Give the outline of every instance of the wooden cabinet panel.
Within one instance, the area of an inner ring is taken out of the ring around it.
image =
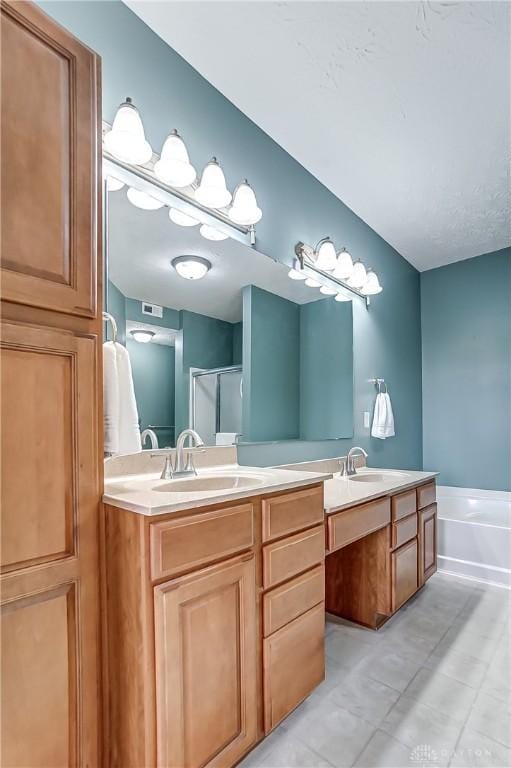
[[[157,766],[196,768],[204,766],[227,766],[235,764],[256,740],[257,718],[256,634],[257,630],[254,555],[245,555],[161,585],[155,588],[155,615],[157,706]]]
[[[264,499],[262,503],[262,535],[263,541],[269,541],[322,522],[324,518],[323,493],[323,486],[309,488],[275,497]]]
[[[402,605],[415,593],[419,586],[418,575],[418,543],[416,538],[395,551],[391,553],[392,576],[392,610],[395,611]]]
[[[264,724],[266,734],[270,731],[320,684],[324,678],[324,605],[321,603],[270,636],[264,640],[263,647]]]
[[[419,512],[420,521],[419,524],[420,531],[419,536],[419,567],[420,585],[424,584],[427,579],[436,572],[437,568],[437,505],[435,503]]]
[[[324,566],[321,565],[272,590],[263,596],[263,610],[264,636],[268,636],[319,603],[324,601],[325,591],[325,581]]]
[[[417,536],[418,531],[417,518],[417,514],[413,512],[413,514],[392,524],[392,547],[395,548],[399,547],[408,541]]]
[[[390,501],[387,497],[364,504],[332,514],[327,517],[327,533],[328,539],[327,546],[329,552],[336,550],[373,532],[388,525],[390,521]]]
[[[418,509],[422,509],[431,505],[436,502],[436,483],[433,481],[417,488],[417,503]]]
[[[266,589],[289,579],[323,561],[325,554],[325,547],[324,526],[322,525],[290,537],[267,545],[263,547],[263,588]]]
[[[391,503],[392,501],[392,520],[396,521],[415,513],[417,509],[417,503],[415,487],[414,489],[392,496]]]
[[[152,578],[155,580],[196,568],[252,547],[254,543],[254,518],[253,505],[249,503],[232,507],[152,524],[150,528]]]
[[[1,178],[1,261],[2,293],[5,300],[93,318],[96,310],[97,204],[98,186],[97,140],[99,124],[97,82],[97,57],[77,40],[30,3],[1,3],[1,60],[2,65],[1,138],[2,171]]]

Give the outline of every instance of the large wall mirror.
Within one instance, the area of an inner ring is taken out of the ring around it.
[[[145,211],[130,202],[127,185],[107,193],[106,230],[107,276],[105,294],[106,310],[116,318],[119,342],[126,345],[130,357],[141,431],[149,428],[156,434],[159,447],[174,446],[178,434],[188,426],[197,430],[207,445],[304,439],[314,440],[350,437],[353,433],[352,302],[339,301],[288,277],[288,268],[236,239],[208,240],[201,234],[200,223],[191,225],[179,210],[170,220],[168,206]],[[209,263],[210,267],[200,279],[188,279],[183,273],[204,271]],[[186,260],[174,261],[183,256],[199,257],[190,265]]]

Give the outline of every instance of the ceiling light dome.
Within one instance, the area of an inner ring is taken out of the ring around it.
[[[222,241],[229,238],[230,236],[212,226],[207,224],[202,224],[199,231],[201,235],[206,239],[212,241]]]
[[[160,159],[155,163],[154,170],[155,174],[160,180],[169,185],[178,188],[189,186],[196,180],[196,170],[190,162],[188,152],[185,143],[175,129],[171,133],[166,139],[162,148]]]
[[[205,258],[193,255],[184,255],[173,259],[171,263],[178,274],[185,279],[196,280],[203,278],[211,268],[211,262]]]
[[[374,295],[381,293],[383,289],[379,282],[378,275],[371,269],[367,269],[367,278],[361,290],[362,294],[367,296]]]
[[[262,218],[262,210],[258,207],[255,194],[252,188],[246,179],[236,187],[233,197],[233,202],[228,214],[230,219],[237,224],[246,226],[255,224]]]
[[[199,221],[191,216],[179,210],[174,208],[169,208],[169,217],[172,222],[180,226],[189,227],[198,225]]]
[[[199,203],[211,208],[221,208],[227,206],[231,202],[232,196],[226,186],[225,176],[215,156],[207,164],[203,170],[199,186],[195,192],[195,196]]]
[[[356,289],[361,289],[365,283],[367,278],[367,274],[366,269],[363,263],[358,259],[353,265],[353,270],[351,275],[347,282],[352,287]]]
[[[155,335],[155,332],[149,330],[143,329],[136,329],[129,332],[133,336],[134,340],[140,343],[149,343]]]
[[[316,288],[320,287],[320,282],[319,282],[313,278],[309,277],[307,277],[305,281],[305,284],[307,287]]]
[[[150,195],[133,187],[129,187],[127,191],[127,196],[130,202],[135,206],[144,210],[157,210],[163,207],[164,203]]]
[[[291,279],[296,280],[305,280],[307,279],[307,275],[302,269],[298,270],[294,268],[292,268],[288,273],[288,275]]]
[[[319,242],[315,250],[315,266],[319,269],[325,271],[329,271],[334,269],[336,265],[337,256],[333,242],[330,238],[325,238]]]
[[[333,272],[333,276],[341,280],[347,280],[351,275],[353,271],[353,262],[350,254],[344,247],[339,253],[337,257],[337,262]]]
[[[138,109],[133,104],[131,98],[127,97],[125,102],[120,105],[115,116],[111,130],[104,136],[104,145],[107,151],[120,160],[127,163],[140,165],[149,161],[152,156],[152,148],[145,138],[144,130]]]

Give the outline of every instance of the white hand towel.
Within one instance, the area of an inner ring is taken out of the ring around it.
[[[115,343],[116,352],[119,388],[119,453],[126,453],[141,451],[141,441],[137,406],[134,389],[131,365],[128,351],[122,344]]]
[[[115,346],[113,342],[107,342],[103,344],[103,393],[104,415],[104,453],[115,454],[119,453],[119,394],[117,360]]]
[[[216,434],[216,438],[215,442],[217,446],[224,446],[233,445],[236,443],[237,433],[218,432]]]
[[[377,394],[374,410],[371,435],[382,440],[395,435],[393,412],[389,394],[386,392]]]

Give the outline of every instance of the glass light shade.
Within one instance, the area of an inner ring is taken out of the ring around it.
[[[212,241],[222,241],[228,239],[230,236],[213,227],[207,224],[202,224],[199,231],[202,236],[206,239]]]
[[[180,226],[189,227],[198,225],[199,221],[187,214],[177,209],[171,208],[169,210],[169,217],[172,222]]]
[[[149,343],[155,335],[155,332],[143,329],[133,330],[129,332],[133,336],[134,340],[140,343]]]
[[[191,255],[189,256],[181,256],[172,260],[172,265],[178,274],[185,279],[196,280],[203,278],[207,273],[211,267],[211,263],[206,259],[201,257]]]
[[[155,163],[154,170],[155,174],[160,180],[169,185],[178,188],[189,186],[196,180],[196,169],[190,164],[188,153],[184,142],[175,129],[167,138],[162,148],[160,159]]]
[[[365,283],[367,278],[367,274],[366,269],[363,263],[358,259],[353,265],[353,270],[351,275],[347,282],[352,287],[356,289],[360,289]]]
[[[305,285],[312,288],[316,288],[320,287],[321,284],[316,280],[310,277],[307,277],[305,281]]]
[[[198,187],[195,191],[195,196],[199,203],[211,208],[221,208],[227,206],[231,202],[232,196],[227,188],[224,174],[216,158],[212,158],[207,164],[203,170],[200,183]]]
[[[130,202],[135,206],[141,209],[148,210],[157,210],[163,207],[164,203],[143,191],[130,187],[128,187],[127,196]]]
[[[317,268],[325,271],[329,271],[335,268],[337,260],[337,256],[333,242],[328,238],[321,242],[316,250],[316,257],[315,264]]]
[[[233,202],[228,214],[230,219],[237,224],[248,226],[256,223],[262,218],[262,211],[257,205],[257,200],[254,192],[246,179],[238,185],[234,193]]]
[[[379,282],[377,274],[371,269],[367,270],[367,277],[366,281],[361,289],[361,293],[368,296],[377,294],[381,293],[383,289]]]
[[[335,297],[335,301],[340,302],[346,302],[351,301],[351,297],[348,296],[342,293],[338,293]]]
[[[291,279],[296,280],[306,280],[308,275],[301,270],[297,270],[293,268],[288,272],[288,275]]]
[[[121,189],[125,186],[124,182],[110,175],[106,176],[107,191],[112,192],[117,191]]]
[[[127,163],[140,165],[149,161],[152,156],[152,148],[145,138],[144,130],[138,109],[134,105],[129,97],[120,105],[115,116],[111,130],[104,136],[104,145],[107,151],[120,160]]]
[[[339,279],[343,280],[347,280],[351,275],[353,271],[353,263],[352,258],[350,254],[347,250],[343,249],[337,256],[337,262],[335,268],[333,272],[333,276]]]
[[[323,285],[322,285],[320,289],[320,292],[325,295],[330,296],[334,296],[337,294],[337,290],[329,286]]]

